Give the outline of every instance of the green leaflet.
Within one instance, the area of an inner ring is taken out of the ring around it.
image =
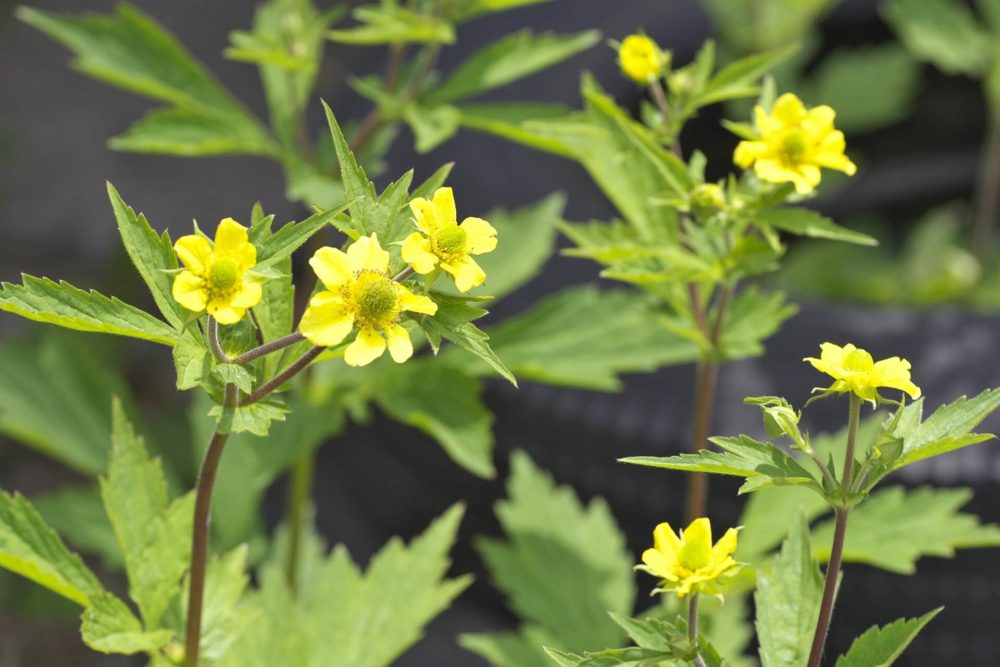
[[[798,312],[798,307],[788,302],[783,292],[765,292],[752,285],[741,292],[732,300],[723,323],[720,345],[721,354],[724,360],[734,360],[762,355],[764,351],[764,341],[777,332],[783,323]]]
[[[352,13],[359,25],[349,29],[333,30],[328,33],[328,38],[336,42],[360,45],[399,44],[404,43],[439,44],[452,44],[455,40],[454,26],[448,21],[429,14],[423,14],[399,5],[396,0],[381,0],[380,4],[357,7]]]
[[[686,363],[696,359],[697,350],[691,342],[674,335],[659,326],[654,309],[642,295],[620,290],[600,290],[590,285],[569,289],[541,301],[528,311],[510,318],[488,330],[493,347],[515,374],[524,379],[552,384],[611,391],[620,389],[620,375],[631,372],[651,371],[663,365]]]
[[[848,652],[837,660],[835,667],[888,667],[893,664],[917,635],[943,608],[938,608],[918,618],[910,619],[900,619],[884,627],[873,626],[855,640]]]
[[[82,606],[87,606],[93,597],[103,592],[103,587],[96,577],[77,555],[69,551],[58,535],[47,525],[39,514],[21,494],[10,495],[0,490],[0,566],[24,577]]]
[[[452,103],[505,85],[534,73],[548,68],[596,44],[600,37],[598,31],[589,31],[568,35],[559,35],[552,33],[536,34],[526,29],[509,35],[476,51],[452,72],[445,80],[422,99],[423,103],[430,106]]]
[[[410,104],[403,113],[402,117],[410,127],[414,134],[416,150],[420,153],[425,153],[429,152],[455,135],[461,127],[461,114],[458,109],[450,105],[443,105],[432,107],[428,107],[418,104]]]
[[[93,290],[88,292],[77,288],[64,281],[57,283],[48,279],[24,275],[22,285],[0,282],[0,309],[28,319],[79,331],[105,333],[142,339],[170,346],[177,344],[181,335],[169,326],[146,312],[112,297],[108,297]]]
[[[240,636],[218,663],[218,667],[270,667],[277,664],[301,665],[326,664],[342,667],[386,667],[418,640],[425,625],[445,608],[471,582],[468,577],[445,579],[450,562],[448,557],[462,514],[461,507],[454,506],[407,546],[395,537],[374,556],[366,572],[360,571],[343,547],[336,548],[317,568],[309,586],[302,589],[295,600],[288,591],[283,570],[273,566],[266,567],[261,574],[261,589],[248,600],[262,612]]]
[[[1000,546],[1000,526],[981,524],[975,515],[958,512],[970,500],[972,493],[967,489],[938,489],[924,487],[908,491],[901,487],[878,489],[867,499],[850,512],[843,560],[863,563],[901,574],[915,574],[917,560],[924,556],[953,557],[955,549]],[[813,540],[815,553],[823,560],[828,559],[833,532],[833,521],[829,520],[815,528]]]
[[[99,555],[107,567],[120,571],[124,563],[116,538],[103,506],[99,488],[95,485],[65,486],[51,493],[32,497],[32,503],[47,523],[77,549],[86,553]]]
[[[820,603],[824,582],[817,563],[812,557],[808,525],[805,516],[799,514],[772,565],[757,572],[757,588],[754,598],[757,611],[756,625],[760,647],[759,651],[763,667],[804,667],[807,661],[820,609]]]
[[[103,592],[93,597],[90,604],[83,613],[81,632],[83,640],[90,649],[103,653],[130,654],[155,651],[168,643],[174,634],[171,630],[144,631],[140,622],[123,602],[111,593]]]
[[[919,422],[923,404],[923,398],[904,409],[915,415],[919,424],[910,432],[898,434],[904,438],[901,457],[893,465],[894,470],[914,462],[942,454],[962,447],[992,439],[993,435],[970,433],[974,428],[1000,406],[1000,388],[985,391],[971,399],[960,397],[951,403],[940,408],[924,421]]]
[[[501,376],[517,386],[517,381],[505,364],[497,355],[489,343],[489,336],[471,322],[485,315],[486,311],[470,304],[476,300],[462,297],[454,297],[441,293],[435,293],[431,296],[438,305],[438,311],[432,316],[421,316],[416,320],[436,353],[443,338],[449,340],[482,360]]]
[[[884,7],[885,19],[895,31],[900,40],[913,55],[922,60],[929,62],[947,74],[964,74],[975,77],[984,77],[991,65],[993,44],[992,37],[967,6],[954,0],[893,0]]]
[[[258,255],[255,270],[276,267],[280,266],[284,260],[326,226],[332,224],[333,220],[349,207],[354,201],[347,201],[335,206],[314,214],[304,221],[287,223],[272,234],[268,233],[257,246]]]
[[[17,12],[18,17],[63,44],[76,54],[75,67],[84,74],[139,95],[169,103],[169,108],[155,110],[124,135],[112,141],[112,146],[124,149],[181,155],[238,154],[272,154],[276,150],[267,131],[248,110],[225,89],[203,65],[193,58],[175,38],[151,18],[129,5],[122,3],[112,15],[88,14],[78,17],[67,17],[22,6]]]
[[[535,466],[526,454],[518,452],[512,456],[507,499],[497,504],[496,513],[506,535],[505,539],[481,538],[475,543],[490,572],[493,583],[507,595],[510,605],[525,624],[519,639],[509,634],[496,636],[463,635],[462,645],[484,656],[530,654],[530,640],[543,636],[549,645],[560,649],[577,650],[618,645],[623,633],[607,616],[608,611],[624,614],[631,611],[635,594],[631,567],[634,561],[625,548],[624,540],[606,504],[600,498],[585,507],[569,488],[557,486],[549,476]],[[534,644],[535,655],[541,656],[541,646]]]
[[[492,415],[482,403],[482,383],[459,370],[426,358],[413,360],[405,364],[388,367],[378,376],[374,399],[381,409],[394,419],[423,431],[436,440],[454,461],[470,472],[484,478],[495,477],[492,455],[493,446]]]
[[[149,458],[141,438],[135,433],[122,410],[119,402],[115,400],[112,407],[113,432],[111,454],[107,476],[101,479],[101,489],[105,507],[124,557],[130,594],[137,604],[147,627],[155,628],[177,590],[177,586],[187,568],[190,551],[194,498],[193,492],[170,503],[166,483],[159,460]]]
[[[760,225],[767,227],[772,227],[795,235],[846,242],[862,245],[873,246],[878,244],[877,240],[865,234],[848,229],[809,209],[800,207],[767,208],[755,214],[755,221]]]

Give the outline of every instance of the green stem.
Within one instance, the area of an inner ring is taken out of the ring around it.
[[[842,504],[836,508],[836,523],[831,553],[827,568],[819,615],[812,644],[808,667],[819,667],[820,662],[832,618],[838,585],[849,512],[848,496],[854,464],[856,441],[862,400],[851,392],[848,431],[848,439],[841,484]]]
[[[706,667],[704,662],[697,648],[698,634],[698,609],[699,597],[697,592],[693,592],[690,596],[688,608],[688,638],[695,650],[695,656],[692,662],[696,667]]]
[[[986,141],[983,147],[978,176],[975,212],[975,226],[973,232],[973,249],[980,261],[988,259],[992,250],[994,231],[1000,217],[1000,110],[991,112]]]
[[[219,338],[219,324],[210,314],[208,317],[208,338],[210,348],[214,356],[219,363],[229,363],[230,361],[222,347]]]
[[[312,487],[316,456],[316,449],[311,449],[297,460],[293,468],[289,484],[287,518],[289,525],[289,537],[286,574],[289,588],[294,594],[297,589],[298,576],[305,508],[312,494]]]

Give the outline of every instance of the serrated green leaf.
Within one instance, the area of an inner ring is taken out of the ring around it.
[[[772,550],[780,544],[788,533],[788,526],[792,524],[795,517],[803,516],[807,522],[811,522],[818,517],[829,512],[830,508],[825,499],[800,487],[777,487],[752,494],[747,498],[738,524],[743,527],[740,533],[738,549],[735,558],[741,562],[747,562],[755,566],[762,563]]]
[[[219,364],[211,371],[222,384],[235,384],[239,390],[245,393],[251,393],[253,386],[254,378],[253,374],[244,367],[233,364]]]
[[[489,342],[489,336],[473,324],[471,320],[481,317],[486,312],[481,309],[469,306],[466,299],[435,293],[433,298],[438,305],[438,311],[432,316],[419,317],[418,323],[434,348],[438,347],[442,338],[446,339],[474,355],[487,364],[502,377],[517,386],[517,382],[514,376],[494,351]]]
[[[828,105],[836,109],[836,127],[847,133],[872,131],[896,123],[909,115],[913,99],[919,87],[920,66],[898,43],[836,50],[823,59],[809,80],[810,85],[800,92],[808,103]]]
[[[425,359],[417,359],[403,365],[396,365],[382,372],[378,377],[374,399],[381,409],[396,420],[422,430],[436,440],[453,460],[467,470],[481,477],[491,478],[496,474],[492,459],[493,439],[491,428],[493,418],[482,402],[482,383],[459,370]]]
[[[952,0],[893,0],[884,6],[884,16],[901,41],[915,57],[929,62],[947,74],[964,74],[975,77],[982,77],[987,73],[993,57],[992,37],[977,21],[971,10],[963,3]]]
[[[172,294],[173,270],[179,267],[169,236],[165,231],[161,236],[152,229],[144,215],[135,213],[121,198],[115,187],[108,182],[107,189],[123,244],[137,270],[149,289],[157,305],[167,322],[177,329],[183,329],[188,317],[188,312],[174,300]]]
[[[112,406],[112,444],[107,476],[99,480],[104,505],[123,555],[128,576],[130,597],[137,603],[146,627],[155,628],[177,591],[177,586],[188,566],[193,518],[194,494],[190,493],[170,503],[165,477],[159,460],[149,458],[142,439],[135,432],[116,398]]]
[[[728,65],[718,72],[709,80],[704,89],[689,102],[687,111],[690,112],[707,105],[728,100],[754,96],[758,93],[757,81],[776,66],[791,56],[799,48],[796,44],[764,53],[747,56]]]
[[[219,667],[270,667],[276,664],[311,665],[336,665],[340,667],[385,667],[419,639],[424,626],[445,608],[470,582],[469,578],[444,579],[450,564],[448,556],[462,515],[462,509],[456,505],[408,545],[394,538],[375,555],[366,573],[359,570],[343,547],[337,547],[316,573],[315,578],[294,597],[288,589],[284,570],[268,565],[261,574],[261,588],[250,601],[263,610],[218,663]]]
[[[180,334],[164,322],[141,310],[114,297],[108,297],[93,290],[88,292],[77,288],[64,281],[57,283],[45,278],[22,275],[23,285],[0,282],[0,309],[28,319],[79,331],[103,333],[137,338],[171,346],[178,342]]]
[[[759,223],[799,236],[804,236],[853,243],[860,245],[874,246],[878,244],[877,240],[865,234],[848,229],[837,224],[831,220],[809,209],[798,207],[783,207],[761,210],[755,216],[755,220]]]
[[[990,524],[981,524],[975,515],[958,512],[973,496],[969,489],[938,489],[923,487],[908,491],[901,486],[878,490],[851,511],[844,548],[844,560],[864,563],[900,574],[914,574],[917,561],[923,556],[952,557],[956,549],[1000,546],[1000,527]],[[828,558],[833,534],[833,522],[828,520],[814,530],[815,553],[822,559]]]
[[[888,667],[893,664],[918,634],[943,608],[938,608],[918,618],[910,619],[900,619],[884,627],[873,626],[855,640],[847,653],[838,658],[835,667]]]
[[[783,323],[798,312],[798,307],[788,302],[783,292],[765,292],[753,286],[742,291],[731,301],[722,324],[722,332],[720,338],[720,356],[727,361],[759,356],[764,353],[764,341],[777,332]]]
[[[104,510],[99,488],[95,485],[75,485],[61,488],[53,492],[31,498],[32,502],[47,524],[63,536],[70,545],[83,552],[99,555],[107,566],[117,570],[123,568],[124,562],[113,529]]]
[[[327,226],[354,202],[349,200],[331,208],[319,212],[300,222],[291,222],[284,225],[275,232],[264,239],[258,246],[257,264],[253,269],[278,268],[283,261],[304,244],[315,234]]]
[[[424,106],[419,104],[411,104],[406,109],[402,117],[410,127],[414,134],[416,150],[420,153],[427,153],[454,136],[460,128],[461,114],[457,108],[447,104],[431,107]]]
[[[101,653],[130,654],[155,651],[168,643],[174,635],[171,630],[144,631],[141,623],[121,600],[111,593],[103,592],[92,598],[82,617],[81,633],[85,644],[92,649]]]
[[[537,627],[554,647],[573,650],[618,645],[623,633],[607,616],[607,610],[622,614],[631,612],[635,591],[631,572],[632,558],[625,549],[624,540],[606,504],[598,498],[585,507],[568,487],[559,487],[524,454],[519,452],[512,456],[507,500],[499,502],[495,511],[507,538],[480,538],[475,545],[490,571],[493,583],[507,595],[510,606],[529,627]]]
[[[214,357],[200,338],[184,337],[173,349],[173,360],[177,378],[176,385],[177,389],[182,391],[191,389],[199,385],[211,375],[215,365]]]
[[[596,44],[600,37],[598,31],[589,31],[568,35],[559,35],[552,33],[535,33],[526,29],[511,34],[476,51],[453,71],[443,82],[423,98],[423,103],[432,106],[458,101],[505,85],[534,73],[548,68]]]
[[[87,606],[94,597],[104,591],[103,587],[79,556],[71,552],[25,498],[19,494],[10,495],[0,490],[0,568],[6,569],[83,606]]]
[[[494,667],[547,667],[551,664],[541,648],[553,642],[542,629],[532,625],[526,625],[516,631],[487,634],[461,634],[457,640],[461,647],[479,656],[490,663]]]
[[[411,199],[419,197],[427,199],[432,198],[434,193],[445,184],[454,166],[454,162],[449,162],[440,167],[428,178],[411,192]]]
[[[360,45],[399,44],[411,43],[426,44],[452,44],[455,40],[454,26],[447,20],[428,14],[422,14],[397,4],[397,0],[382,0],[379,5],[365,5],[354,9],[353,16],[360,24],[352,28],[329,31],[328,38],[336,42]]]
[[[518,377],[539,382],[609,391],[620,389],[620,376],[626,373],[652,371],[661,366],[691,362],[698,355],[695,346],[659,327],[652,306],[641,295],[618,290],[599,290],[591,285],[567,290],[543,300],[526,312],[511,318],[488,330],[494,348]]]
[[[558,134],[571,128],[581,131],[586,129],[582,123],[570,123],[570,113],[564,108],[540,107],[533,105],[527,108],[520,104],[512,105],[497,103],[493,104],[465,104],[460,107],[462,114],[461,120],[463,127],[494,135],[515,143],[521,144],[538,150],[571,159],[576,155],[572,147]],[[537,109],[543,112],[539,117],[532,114]],[[554,119],[562,119],[561,123]],[[550,114],[550,109],[556,112]]]
[[[760,644],[760,658],[764,667],[803,667],[807,661],[819,612],[824,580],[817,563],[812,559],[808,526],[804,515],[800,514],[783,543],[780,554],[775,557],[772,566],[757,572],[757,588],[754,598],[757,611],[756,627]]]
[[[745,493],[779,486],[794,485],[813,489],[822,495],[822,487],[811,473],[781,449],[771,444],[758,441],[744,435],[737,437],[714,437],[709,440],[725,451],[719,452],[704,449],[696,454],[684,454],[667,457],[642,456],[623,458],[620,462],[656,468],[737,476],[747,479],[739,493]]]
[[[113,86],[174,105],[170,111],[155,111],[120,139],[123,148],[175,154],[195,154],[213,146],[213,153],[273,153],[269,134],[244,106],[238,101],[169,33],[151,18],[128,4],[121,4],[112,15],[88,14],[77,17],[67,17],[26,7],[19,8],[17,14],[19,18],[63,44],[77,55],[73,65],[83,73]]]
[[[214,405],[209,411],[209,416],[214,417],[218,422],[220,432],[229,433],[248,433],[262,437],[267,436],[273,421],[285,421],[289,409],[281,402],[266,399],[257,402],[227,410],[220,405]]]
[[[32,342],[8,340],[0,348],[0,432],[86,475],[95,476],[105,471],[111,432],[111,423],[108,408],[112,394],[126,392],[125,384],[112,365],[96,353],[91,339],[86,346],[81,340],[85,336],[48,332]],[[52,419],[52,405],[60,405],[59,419]]]
[[[903,453],[892,468],[897,469],[914,462],[942,454],[962,447],[992,439],[994,436],[987,434],[975,434],[970,432],[1000,406],[1000,389],[990,389],[970,399],[961,397],[950,404],[941,407],[904,438]],[[922,403],[922,399],[910,407],[918,411]]]

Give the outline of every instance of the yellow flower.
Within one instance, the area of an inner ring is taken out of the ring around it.
[[[487,275],[471,256],[492,252],[497,246],[496,230],[485,220],[473,217],[466,218],[461,224],[457,224],[457,214],[453,191],[449,186],[437,190],[430,201],[423,198],[414,198],[410,203],[419,231],[411,234],[405,239],[402,248],[402,258],[411,265],[416,272],[422,274],[431,273],[437,265],[453,276],[458,290],[465,292],[483,283]]]
[[[176,241],[174,249],[184,268],[174,279],[172,290],[173,298],[186,309],[196,313],[206,311],[222,325],[234,324],[242,319],[247,310],[258,304],[262,296],[262,288],[260,283],[249,271],[256,263],[256,249],[248,240],[247,229],[229,217],[221,221],[216,231],[214,243],[203,236],[196,234],[183,236]]]
[[[757,175],[765,181],[776,183],[792,182],[800,194],[810,193],[821,181],[821,167],[833,169],[852,175],[856,172],[856,166],[844,153],[846,143],[843,133],[834,128],[835,111],[826,105],[807,109],[795,94],[785,94],[777,99],[769,115],[759,106],[754,108],[756,126],[760,136],[759,140],[740,142],[735,150],[734,161],[740,168],[748,168],[752,165]]]
[[[639,83],[645,84],[660,76],[666,63],[666,56],[656,43],[646,35],[634,34],[626,37],[622,42],[619,49],[619,64],[624,74],[631,79]]]
[[[911,380],[910,370],[911,366],[908,361],[897,357],[893,357],[875,362],[870,353],[851,344],[842,347],[828,342],[821,344],[821,358],[806,358],[816,369],[833,377],[835,382],[824,391],[833,392],[852,392],[864,400],[875,401],[878,397],[877,388],[882,387],[897,389],[908,394],[914,399],[920,398],[921,390]]]
[[[738,572],[744,566],[731,558],[737,547],[738,529],[730,528],[713,547],[711,526],[709,518],[700,518],[695,520],[678,536],[668,523],[661,523],[654,529],[654,547],[646,550],[642,555],[643,565],[637,567],[661,579],[660,587],[654,592],[672,591],[682,598],[692,592],[716,592],[717,582]]]
[[[345,252],[329,247],[320,248],[310,260],[310,264],[326,289],[313,296],[300,322],[299,330],[309,340],[318,346],[333,346],[339,344],[357,327],[357,338],[345,349],[345,362],[352,366],[363,366],[380,357],[387,347],[394,361],[401,363],[412,357],[413,349],[407,330],[400,324],[402,312],[408,311],[434,315],[438,305],[427,296],[415,295],[388,275],[389,253],[381,248],[376,235],[358,238]]]

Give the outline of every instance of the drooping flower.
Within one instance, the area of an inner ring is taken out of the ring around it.
[[[719,581],[737,573],[744,566],[731,558],[737,547],[738,529],[730,528],[713,546],[711,524],[708,518],[695,519],[679,537],[668,523],[661,523],[654,529],[654,547],[646,550],[642,555],[643,565],[636,567],[661,579],[660,586],[654,592],[673,592],[682,598],[693,592],[716,592]]]
[[[357,337],[345,350],[345,362],[352,366],[363,366],[380,357],[387,348],[394,361],[401,363],[412,357],[413,349],[407,330],[400,324],[402,314],[407,311],[434,315],[437,311],[437,304],[427,296],[417,295],[388,275],[389,253],[381,248],[376,234],[357,239],[345,252],[329,247],[320,248],[310,260],[310,264],[326,289],[313,296],[300,322],[299,330],[309,340],[318,346],[333,346],[339,344],[357,327]]]
[[[920,398],[921,390],[912,382],[910,371],[911,366],[908,361],[895,356],[875,362],[870,353],[850,343],[842,347],[832,343],[826,342],[821,345],[821,358],[806,358],[816,369],[834,378],[834,384],[822,390],[829,392],[852,392],[864,400],[875,402],[879,397],[878,388],[883,387],[904,391],[914,399]]]
[[[654,40],[643,34],[633,34],[626,37],[622,42],[618,50],[619,62],[622,71],[627,77],[640,84],[646,84],[660,76],[667,62],[667,57]]]
[[[810,193],[821,182],[821,168],[834,169],[853,176],[857,167],[844,153],[846,144],[843,132],[834,129],[835,111],[825,104],[808,110],[797,96],[789,93],[781,96],[776,100],[769,115],[760,105],[754,108],[756,129],[761,137],[756,140],[739,142],[734,154],[734,162],[741,168],[753,167],[756,174],[765,181],[776,183],[792,182],[800,194]]]
[[[453,276],[459,291],[466,292],[484,282],[486,274],[472,256],[492,252],[497,246],[496,230],[485,220],[474,217],[466,217],[460,225],[457,221],[457,214],[453,191],[450,187],[442,187],[435,192],[431,200],[418,197],[409,202],[419,231],[411,233],[404,241],[402,248],[402,258],[411,265],[416,273],[429,274],[438,266]]]
[[[196,313],[206,311],[222,325],[234,324],[242,319],[247,310],[258,304],[262,296],[262,287],[259,280],[249,273],[256,263],[256,248],[249,242],[247,229],[231,218],[225,218],[219,224],[213,242],[199,234],[186,235],[178,239],[174,245],[177,256],[184,268],[174,279],[172,290],[173,298],[186,309]]]

